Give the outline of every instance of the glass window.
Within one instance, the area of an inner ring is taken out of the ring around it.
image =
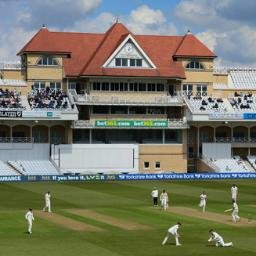
[[[45,66],[49,65],[53,66],[57,66],[58,64],[57,60],[52,56],[42,56],[39,60],[37,64],[40,65],[45,65]]]
[[[144,169],[148,169],[150,167],[149,162],[144,162]]]
[[[196,69],[199,70],[197,69],[201,70],[204,69],[204,66],[198,61],[192,61],[190,62],[186,65],[186,69]]]
[[[102,90],[105,91],[109,91],[109,83],[107,82],[103,82],[102,85]]]
[[[136,59],[136,65],[137,67],[141,67],[142,65],[142,59]]]
[[[113,91],[115,90],[115,83],[111,82],[110,88],[112,92]]]
[[[192,95],[193,93],[193,85],[191,84],[183,84],[183,92],[187,93],[185,94],[188,95]]]
[[[157,91],[164,91],[164,85],[162,84],[157,84]]]
[[[135,66],[135,59],[130,59],[130,66]]]
[[[121,66],[121,58],[116,58],[115,61],[115,66]]]
[[[50,82],[50,88],[56,90],[60,90],[61,88],[61,83],[59,82]]]
[[[122,58],[122,66],[128,66],[128,59],[124,58]]]
[[[45,82],[44,82],[36,81],[38,82],[34,82],[33,89],[35,89],[40,90],[45,89]]]
[[[139,83],[139,91],[146,91],[146,84],[144,83]]]
[[[202,85],[204,84],[200,85],[197,85],[197,96],[207,96],[207,85]]]
[[[157,169],[161,168],[161,163],[158,161],[156,161],[155,164],[155,169]]]
[[[76,83],[74,82],[70,82],[68,85],[68,89],[76,89]]]

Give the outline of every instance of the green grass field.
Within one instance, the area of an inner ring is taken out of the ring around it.
[[[224,209],[230,208],[230,187],[234,181],[202,181],[198,182],[188,181],[134,181],[132,182],[107,182],[33,183],[16,183],[0,184],[0,227],[0,248],[2,256],[27,256],[32,255],[69,256],[73,255],[102,256],[136,255],[142,256],[179,255],[185,256],[216,255],[248,256],[256,255],[255,226],[237,227],[212,221],[205,221],[199,218],[179,215],[153,208],[150,194],[153,187],[157,186],[159,190],[164,188],[168,191],[170,199],[170,205],[197,208],[200,193],[205,190],[208,196],[207,210],[223,214]],[[26,234],[26,224],[24,215],[29,207],[41,210],[44,205],[44,193],[50,189],[52,196],[52,210],[56,213],[74,220],[98,227],[104,230],[99,232],[76,231],[63,227],[46,220],[36,217],[33,227],[33,235]],[[245,218],[256,219],[255,181],[241,181],[235,181],[239,189],[239,198],[240,216]],[[138,223],[148,227],[148,229],[128,230],[90,218],[73,214],[65,209],[88,209],[114,218]],[[168,228],[177,222],[181,221],[183,225],[180,230],[182,247],[176,247],[173,239],[163,247],[161,243]],[[225,241],[231,241],[235,244],[233,248],[218,248],[207,243],[209,237],[208,231],[212,227],[223,236]]]

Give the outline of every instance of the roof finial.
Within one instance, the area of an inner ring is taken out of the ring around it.
[[[46,24],[42,24],[42,28],[46,28]]]
[[[187,31],[187,34],[192,34],[191,30],[189,28]]]
[[[118,14],[115,19],[115,23],[119,23],[120,19],[120,16]]]

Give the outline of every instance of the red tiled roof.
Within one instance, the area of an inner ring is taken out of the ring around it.
[[[24,46],[18,54],[20,55],[24,53],[33,52],[68,54],[70,58],[64,58],[64,68],[66,76],[123,76],[146,77],[185,78],[184,69],[181,64],[172,59],[175,56],[214,57],[216,56],[204,45],[192,35],[178,36],[135,35],[133,35],[122,23],[115,23],[105,34],[83,33],[61,32],[51,32],[45,28],[40,29],[36,35]],[[111,55],[129,34],[133,37],[156,67],[155,69],[141,68],[104,68],[103,65]]]
[[[191,33],[187,33],[183,38],[174,55],[174,57],[206,57],[215,58],[216,56],[215,54]]]

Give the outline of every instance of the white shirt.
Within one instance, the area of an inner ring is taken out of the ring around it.
[[[151,194],[153,198],[154,197],[158,197],[158,190],[156,189],[154,190],[153,190]]]
[[[30,211],[28,211],[25,215],[25,219],[31,222],[34,220],[34,217],[32,212]]]
[[[201,194],[200,197],[201,202],[206,202],[207,195],[205,194]]]
[[[219,243],[220,243],[224,240],[223,239],[218,233],[214,232],[213,231],[210,240],[209,238],[210,241],[213,240]]]
[[[179,233],[177,232],[179,228],[179,225],[177,224],[173,226],[168,229],[168,232],[172,234],[172,235],[176,235]]]
[[[233,205],[233,210],[238,211],[239,210],[238,207],[237,203],[234,202]]]
[[[46,202],[50,202],[51,195],[47,193],[45,195],[45,200]]]
[[[238,192],[238,188],[236,186],[232,186],[231,189],[231,191],[232,197],[236,197]]]
[[[161,193],[160,198],[160,200],[166,200],[168,203],[168,195],[165,191],[165,193]]]

